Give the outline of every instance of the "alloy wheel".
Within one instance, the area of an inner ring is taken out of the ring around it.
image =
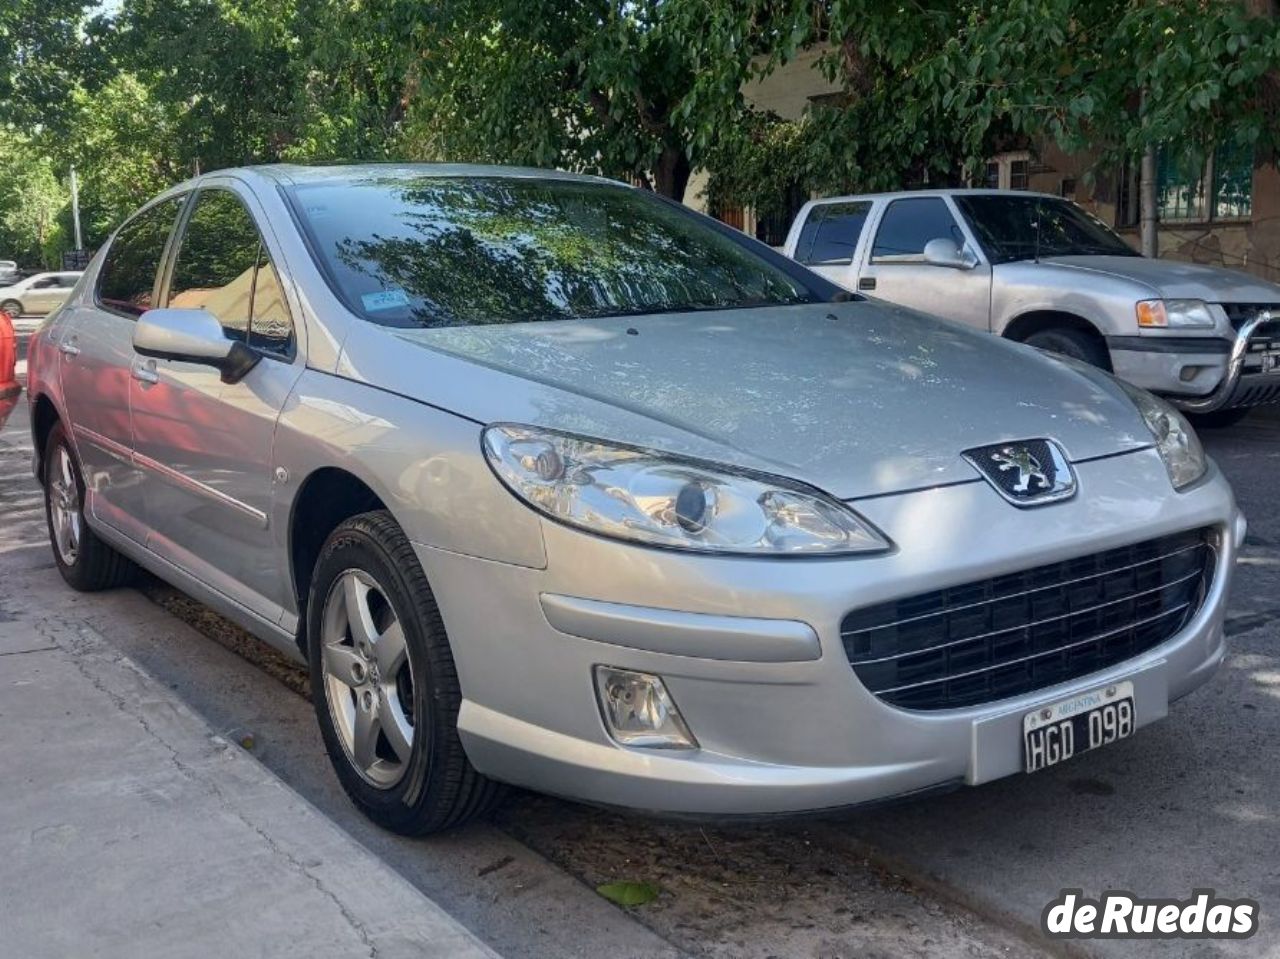
[[[75,466],[67,449],[65,445],[58,447],[56,455],[56,474],[50,478],[49,487],[50,512],[56,546],[62,561],[66,566],[74,566],[79,555],[82,530],[81,502],[75,474]]]
[[[383,789],[393,788],[404,776],[412,754],[414,739],[414,680],[403,627],[380,585],[364,570],[347,569],[333,582],[323,611],[321,641],[323,688],[330,713],[348,759],[366,782]]]

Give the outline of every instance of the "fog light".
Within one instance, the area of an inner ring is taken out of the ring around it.
[[[661,678],[655,675],[603,666],[595,666],[596,688],[603,718],[611,736],[619,743],[626,746],[668,749],[694,749],[697,744],[667,691]]]

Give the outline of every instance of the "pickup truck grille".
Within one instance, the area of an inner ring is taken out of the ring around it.
[[[1265,328],[1280,326],[1280,303],[1222,303],[1221,305],[1234,329],[1239,330],[1243,324],[1261,312],[1269,310],[1276,319],[1276,324],[1268,323]]]
[[[905,709],[936,710],[988,703],[1075,679],[1128,660],[1172,638],[1199,610],[1212,575],[1214,553],[1204,528],[855,610],[846,615],[841,626],[844,648],[856,675],[880,700]]]

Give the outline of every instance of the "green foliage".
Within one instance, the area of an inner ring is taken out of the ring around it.
[[[55,173],[53,164],[47,157],[33,156],[30,143],[10,138],[0,142],[0,258],[15,260],[24,266],[57,268],[60,264],[61,251],[71,245],[63,221],[69,209],[69,195]]]

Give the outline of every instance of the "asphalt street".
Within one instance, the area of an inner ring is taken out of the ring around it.
[[[1231,602],[1229,659],[1212,683],[1173,706],[1169,718],[1127,740],[1053,769],[921,801],[829,819],[730,828],[660,822],[520,793],[488,822],[446,836],[410,842],[383,834],[352,811],[328,768],[305,693],[305,676],[229,624],[161,583],[99,597],[65,593],[65,603],[230,739],[250,742],[253,756],[504,956],[775,956],[1026,955],[1065,951],[1037,935],[1042,908],[1064,888],[1131,890],[1142,898],[1187,898],[1193,889],[1215,888],[1221,896],[1261,902],[1261,931],[1248,942],[1078,942],[1066,951],[1103,955],[1262,956],[1280,953],[1280,776],[1275,759],[1280,723],[1280,513],[1275,476],[1280,469],[1280,411],[1271,410],[1203,438],[1233,483],[1251,525]],[[0,550],[19,550],[55,580],[35,484],[28,478],[25,403],[0,439]],[[663,893],[648,906],[622,911],[594,894],[596,884],[618,878],[657,882]]]

